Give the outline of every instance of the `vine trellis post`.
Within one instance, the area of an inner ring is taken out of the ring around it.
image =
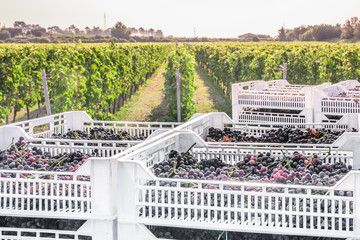
[[[180,92],[181,80],[179,72],[179,70],[177,67],[176,72],[176,80],[177,96],[177,121],[180,122],[181,122],[181,103]]]
[[[51,115],[51,110],[49,97],[47,83],[46,74],[45,70],[41,70],[42,81],[44,93],[46,107],[47,115]]]

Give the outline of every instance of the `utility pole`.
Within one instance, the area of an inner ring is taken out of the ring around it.
[[[194,26],[194,38],[196,38],[196,28]]]
[[[104,11],[104,29],[105,31],[107,27],[106,24],[106,13]]]

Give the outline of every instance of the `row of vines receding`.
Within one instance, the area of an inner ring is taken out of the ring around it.
[[[172,44],[91,44],[87,45],[79,44],[67,44],[61,45],[50,44],[46,45],[0,45],[0,120],[4,119],[5,115],[12,112],[15,120],[16,113],[25,107],[29,115],[29,110],[36,107],[40,108],[40,104],[43,99],[41,76],[41,70],[45,70],[48,77],[47,81],[51,103],[52,113],[58,113],[71,110],[85,110],[93,117],[97,119],[106,119],[119,108],[128,97],[135,92],[144,81],[161,65],[172,48]]]
[[[290,83],[299,84],[309,84],[314,85],[326,82],[337,82],[350,79],[359,79],[360,75],[360,44],[305,43],[213,43],[200,43],[187,45],[195,54],[197,61],[220,86],[226,94],[230,97],[232,83],[254,80],[267,80],[282,79],[283,70],[282,65],[287,62],[287,79]]]
[[[178,47],[175,51],[171,52],[167,60],[167,64],[165,68],[166,71],[163,74],[165,78],[165,100],[168,105],[168,110],[167,121],[177,121],[177,99],[176,76],[176,69],[179,69],[179,73],[181,80],[180,90],[181,120],[184,121],[188,120],[196,111],[195,108],[195,103],[193,99],[195,87],[194,83],[195,75],[195,64],[196,64],[194,56],[184,47]]]

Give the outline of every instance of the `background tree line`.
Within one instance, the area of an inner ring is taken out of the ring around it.
[[[357,16],[350,19],[346,20],[345,24],[342,25],[339,23],[335,25],[323,24],[319,25],[307,26],[300,26],[293,29],[286,29],[283,27],[278,30],[278,34],[277,39],[280,41],[327,41],[332,40],[337,41],[343,39],[354,41],[360,40],[360,22]]]
[[[161,29],[156,31],[152,28],[148,29],[148,30],[141,27],[139,29],[133,28],[129,28],[121,22],[117,22],[112,28],[102,29],[98,26],[93,28],[87,27],[83,30],[80,29],[73,24],[65,29],[62,29],[58,26],[52,26],[47,28],[47,29],[37,24],[28,24],[23,21],[15,21],[12,27],[0,26],[0,41],[5,42],[14,42],[14,40],[43,40],[43,42],[54,42],[54,38],[61,41],[69,42],[68,39],[72,40],[76,39],[79,40],[78,36],[82,36],[81,40],[92,42],[90,38],[92,36],[95,40],[94,42],[102,42],[102,40],[107,40],[116,42],[137,41],[131,37],[137,38],[142,37],[152,38],[163,37],[163,33]]]

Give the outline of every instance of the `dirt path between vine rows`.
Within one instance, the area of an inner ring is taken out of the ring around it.
[[[197,88],[194,93],[194,99],[196,106],[196,110],[198,113],[221,112],[226,112],[231,118],[231,113],[232,109],[230,100],[226,98],[224,94],[220,88],[213,80],[209,78],[204,70],[199,66],[195,66],[195,84]]]
[[[162,74],[165,70],[164,65],[150,78],[148,79],[146,84],[141,87],[125,104],[114,116],[114,120],[125,121],[152,121],[161,122],[166,120],[167,108],[166,102],[164,100],[164,82],[165,80]],[[231,104],[229,100],[227,100],[221,90],[212,79],[210,79],[201,67],[197,66],[195,69],[195,81],[196,89],[194,93],[194,99],[198,113],[219,112],[227,112],[231,118]]]
[[[151,121],[164,122],[166,118],[167,108],[166,104],[164,101],[164,94],[163,90],[164,84],[164,78],[162,74],[165,70],[165,66],[163,66],[155,72],[152,77],[149,78],[144,85],[140,87],[138,91],[123,105],[119,111],[114,114],[114,120],[125,121]]]

